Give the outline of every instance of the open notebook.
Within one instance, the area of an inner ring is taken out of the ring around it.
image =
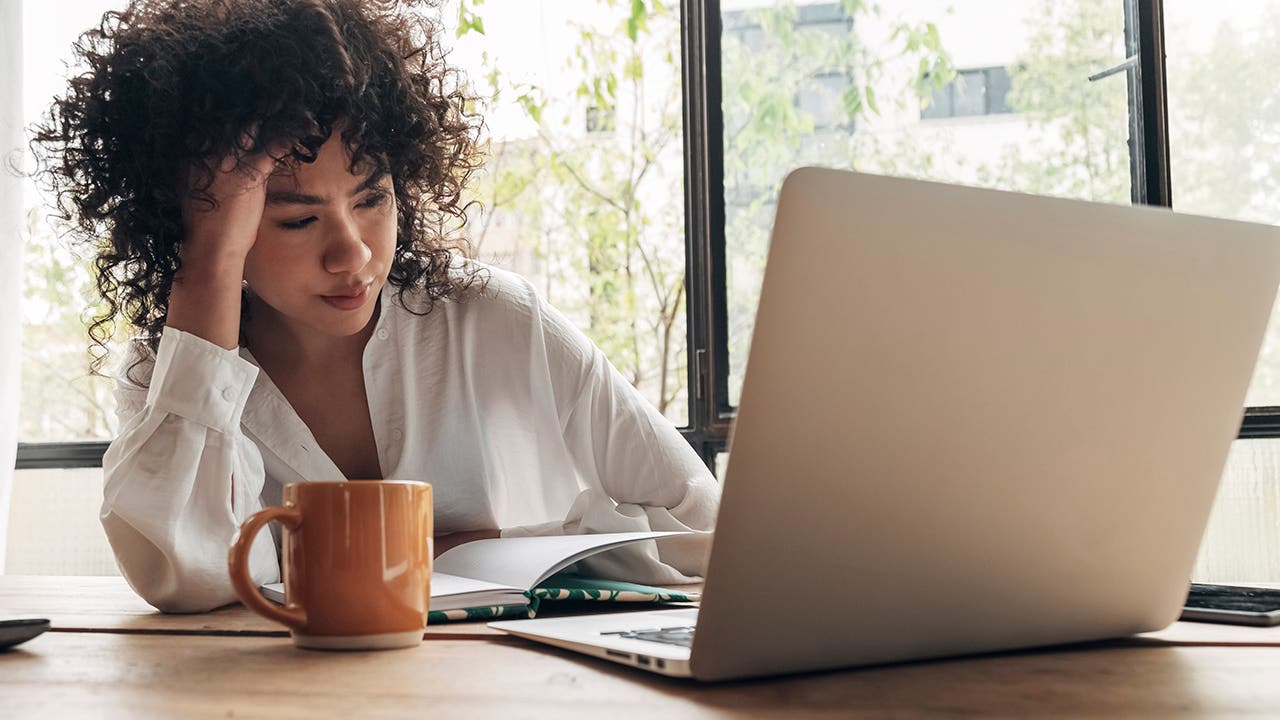
[[[630,532],[586,535],[515,537],[478,540],[455,547],[436,558],[431,583],[430,622],[463,619],[484,619],[500,617],[533,617],[540,600],[580,599],[615,601],[679,602],[698,600],[697,594],[621,582],[597,580],[556,573],[587,557],[631,543],[687,533],[677,532]],[[283,582],[260,587],[264,596],[277,603],[285,602]]]

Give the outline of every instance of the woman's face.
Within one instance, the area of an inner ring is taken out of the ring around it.
[[[255,243],[247,255],[244,276],[256,298],[272,308],[295,333],[348,337],[367,327],[375,310],[378,296],[387,278],[394,253],[397,230],[395,199],[390,176],[374,177],[367,168],[358,168],[355,175],[349,170],[350,156],[337,131],[321,148],[314,163],[302,164],[294,171],[279,171],[267,181],[265,208]]]

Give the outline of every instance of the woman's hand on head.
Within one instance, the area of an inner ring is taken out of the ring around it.
[[[204,193],[188,193],[182,205],[184,235],[180,251],[181,266],[173,279],[166,316],[166,326],[199,336],[226,349],[235,348],[239,343],[243,279],[246,259],[256,240],[264,212],[267,180],[285,153],[268,151],[246,156],[229,155],[209,166],[213,176],[201,178],[203,170],[193,167],[189,176],[193,184],[201,179],[209,181]]]
[[[194,167],[189,170],[189,181],[194,186],[199,180],[210,181],[204,192],[188,192],[182,207],[185,234],[184,251],[198,252],[203,258],[216,257],[222,260],[243,260],[255,242],[265,207],[266,183],[284,155],[283,149],[273,149],[246,156],[230,154],[216,161],[210,161],[206,169]]]

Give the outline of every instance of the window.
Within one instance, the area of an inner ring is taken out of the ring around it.
[[[28,183],[23,197],[28,219],[24,227],[22,390],[19,413],[19,441],[26,443],[57,443],[110,440],[116,430],[111,380],[88,375],[88,356],[83,318],[94,303],[88,261],[59,237],[60,228],[49,220],[46,200],[33,183]],[[24,122],[30,126],[46,111],[51,97],[65,85],[64,65],[71,56],[70,47],[78,33],[96,22],[103,12],[123,5],[119,0],[82,0],[54,5],[27,0],[23,5],[24,59],[23,96]],[[29,452],[20,452],[20,460],[30,458]]]
[[[615,113],[613,108],[589,107],[586,110],[585,126],[587,133],[594,133],[609,132],[615,130]]]
[[[1004,67],[988,68],[957,70],[953,79],[942,87],[933,90],[930,98],[920,114],[921,119],[931,119],[1013,113],[1013,109],[1006,100],[1011,86],[1008,70]],[[924,82],[929,83],[932,78],[925,76]]]
[[[678,7],[657,3],[625,4],[587,0],[485,0],[484,4],[454,3],[457,11],[483,18],[482,29],[462,32],[454,44],[452,57],[475,81],[490,134],[491,161],[481,172],[473,191],[484,207],[468,224],[481,258],[527,275],[546,298],[573,319],[637,388],[672,421],[683,426],[688,419],[683,171],[680,59],[680,19]]]
[[[1280,145],[1276,145],[1280,123],[1280,90],[1263,74],[1245,69],[1269,67],[1280,46],[1280,9],[1270,3],[1198,3],[1185,0],[1164,0],[1162,4],[1167,52],[1168,132],[1172,207],[1183,211],[1274,224],[1280,221]],[[1277,417],[1280,407],[1280,313],[1273,313],[1246,400],[1248,409],[1242,435],[1233,448],[1193,576],[1198,580],[1218,582],[1280,580],[1280,554],[1275,551],[1280,520],[1280,458],[1277,454]]]
[[[831,131],[850,131],[848,116],[841,104],[843,95],[851,86],[851,78],[838,71],[829,71],[816,74],[811,78],[811,82],[799,90],[795,96],[794,105],[802,117],[811,118],[815,134]]]
[[[1261,2],[1204,4],[1185,0],[1065,0],[865,3],[854,0],[644,0],[453,0],[442,7],[446,25],[457,31],[453,59],[466,68],[484,103],[492,141],[490,160],[474,191],[485,207],[469,228],[481,257],[522,273],[587,331],[634,383],[678,425],[710,465],[721,467],[740,388],[778,186],[789,168],[815,164],[1117,203],[1144,202],[1243,219],[1280,222],[1276,94],[1266,74],[1241,69],[1273,66],[1280,12]],[[86,260],[67,254],[34,210],[29,243],[23,440],[44,442],[104,439],[112,434],[109,388],[77,378],[85,363],[78,319],[85,302]],[[70,39],[113,2],[82,0],[52,8],[26,1],[28,115],[45,107]],[[1272,327],[1252,389],[1242,437],[1280,437],[1280,330]],[[19,463],[93,455],[95,446],[48,445],[21,450]],[[1242,439],[1228,476],[1270,451]]]
[[[1263,68],[1280,55],[1280,7],[1270,3],[1212,4],[1165,0],[1164,11],[1168,51],[1167,59],[1170,162],[1174,207],[1189,212],[1275,224],[1280,222],[1280,91],[1267,73],[1249,72],[1245,68]],[[1251,406],[1280,406],[1280,315],[1275,312],[1246,402]]]
[[[1091,83],[1088,76],[1127,58],[1125,8],[1116,0],[1082,0],[1009,4],[992,0],[963,4],[951,12],[929,0],[876,5],[857,3],[771,3],[726,0],[722,3],[721,80],[723,120],[724,296],[724,357],[720,357],[720,415],[729,416],[737,404],[778,188],[787,171],[801,165],[820,165],[1113,202],[1131,201],[1129,146],[1131,98],[1124,74]],[[965,123],[935,123],[929,118],[965,116]]]
[[[440,7],[455,64],[463,68],[482,103],[490,141],[490,160],[471,188],[484,211],[472,213],[469,235],[479,257],[527,276],[545,296],[586,331],[627,377],[678,426],[688,420],[679,8],[659,3],[627,7],[595,0],[489,0],[486,4],[455,0]],[[34,185],[30,188],[25,266],[23,395],[20,464],[25,467],[72,461],[68,451],[99,453],[116,431],[110,379],[89,377],[83,319],[94,301],[88,260],[66,245]],[[63,92],[72,40],[125,0],[81,0],[56,6],[29,0],[24,5],[26,123],[37,121],[55,93]],[[98,440],[91,450],[66,444]]]

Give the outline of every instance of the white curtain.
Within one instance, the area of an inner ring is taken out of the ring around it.
[[[21,350],[21,299],[22,237],[20,233],[23,205],[23,183],[15,171],[26,164],[21,162],[23,148],[22,111],[22,0],[0,0],[0,574],[4,574],[10,501],[16,452]]]

